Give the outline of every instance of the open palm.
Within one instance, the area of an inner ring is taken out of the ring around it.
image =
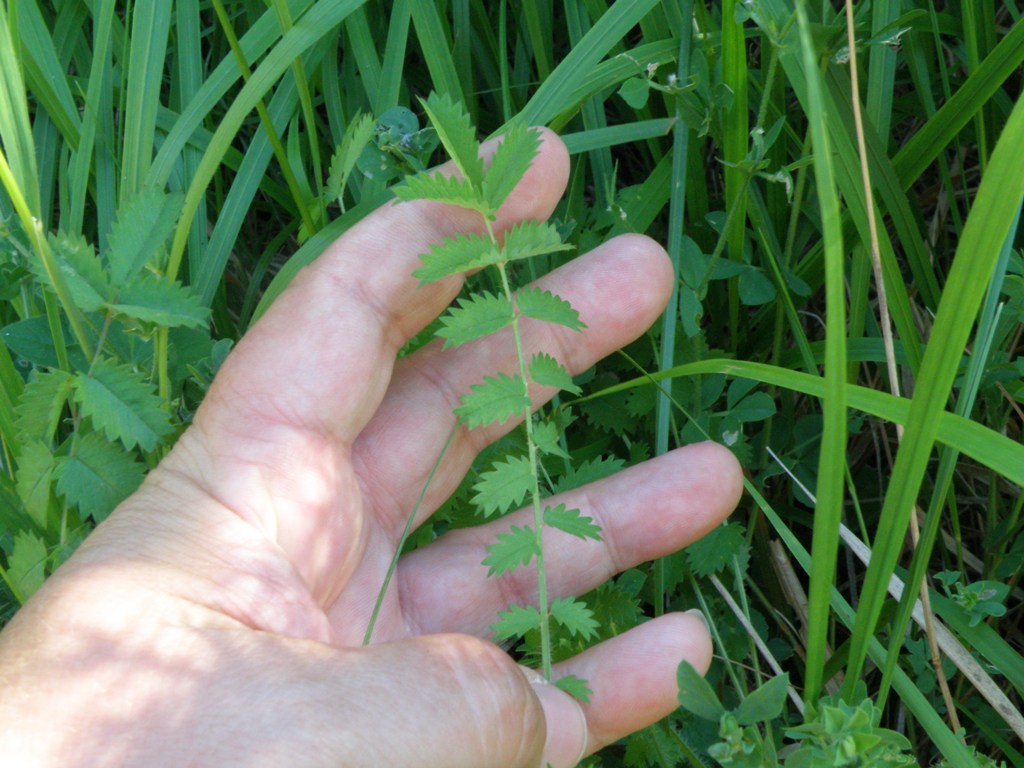
[[[588,679],[593,699],[581,709],[567,695],[520,670],[487,638],[498,609],[535,600],[536,579],[526,568],[495,579],[480,564],[497,533],[525,520],[523,511],[473,529],[455,530],[401,560],[368,648],[359,647],[401,532],[452,429],[457,399],[486,374],[515,368],[512,337],[496,335],[449,351],[433,343],[396,362],[397,350],[448,305],[461,288],[461,276],[421,287],[411,274],[429,244],[479,225],[477,215],[419,202],[386,206],[351,229],[300,275],[227,359],[195,420],[168,457],[30,602],[0,638],[0,678],[16,693],[0,702],[0,756],[22,754],[70,764],[501,766],[566,764],[663,716],[675,705],[674,667],[685,657],[702,669],[711,657],[709,639],[698,617],[679,613],[651,621],[559,665],[556,673]],[[583,593],[624,568],[679,549],[717,524],[734,507],[740,491],[739,467],[725,449],[705,444],[682,449],[559,498],[602,526],[604,542],[585,542],[551,529],[544,535],[549,585],[554,596]],[[618,237],[543,279],[540,284],[571,301],[589,327],[581,333],[524,322],[525,347],[554,354],[575,374],[638,336],[658,317],[671,289],[673,272],[662,250],[646,237]],[[568,164],[563,144],[547,132],[540,156],[502,209],[496,228],[550,215],[566,184]],[[481,449],[516,425],[457,429],[418,510],[420,523],[452,493]],[[43,707],[48,714],[38,727],[12,727],[25,707]],[[536,405],[555,391],[535,389]]]

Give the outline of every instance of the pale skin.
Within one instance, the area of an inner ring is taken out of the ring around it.
[[[536,576],[526,567],[495,580],[480,563],[498,531],[532,521],[532,510],[448,534],[401,560],[368,648],[361,638],[407,516],[455,422],[456,399],[485,374],[515,370],[515,349],[507,333],[442,352],[436,342],[396,362],[396,350],[445,308],[462,287],[462,276],[421,287],[412,276],[420,253],[445,236],[481,228],[478,215],[426,202],[385,206],[348,232],[299,276],[229,356],[191,426],[160,465],[22,609],[0,637],[0,764],[42,766],[501,766],[566,766],[671,712],[676,706],[675,669],[683,658],[706,670],[713,649],[701,617],[681,612],[661,616],[555,666],[554,677],[572,674],[589,681],[593,699],[584,706],[519,666],[488,639],[498,610],[536,599]],[[708,443],[680,449],[553,500],[579,509],[603,528],[604,542],[583,541],[549,529],[544,539],[551,596],[581,594],[626,568],[681,549],[716,525],[733,509],[741,493],[741,470],[728,450]],[[548,351],[576,374],[640,335],[664,310],[673,275],[664,251],[647,237],[624,236],[612,240],[539,281],[574,304],[589,327],[581,333],[525,322],[527,352]],[[540,156],[501,210],[496,229],[551,214],[567,183],[569,157],[558,138],[546,131]],[[511,422],[457,432],[417,512],[420,523],[452,493],[480,449],[517,425]],[[555,393],[537,388],[533,400],[539,406]]]

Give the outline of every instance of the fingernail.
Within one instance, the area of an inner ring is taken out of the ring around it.
[[[573,768],[585,757],[588,740],[586,719],[580,704],[572,697],[535,673],[527,676],[544,711],[547,728],[546,740],[542,765],[549,765],[553,768]]]
[[[695,608],[685,611],[686,615],[687,614],[693,615],[699,618],[709,632],[710,634],[710,626],[708,622],[707,618],[700,609]]]

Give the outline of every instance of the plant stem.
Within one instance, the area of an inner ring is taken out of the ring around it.
[[[532,407],[529,402],[529,383],[528,372],[519,325],[519,316],[515,315],[511,325],[524,392],[528,402],[524,410],[524,427],[528,449],[528,458],[531,466],[532,486],[530,491],[534,516],[534,525],[537,549],[536,554],[536,568],[538,580],[538,607],[540,614],[540,624],[542,672],[546,680],[551,680],[551,656],[550,623],[543,545],[543,511],[541,505],[537,448],[533,433]],[[502,289],[507,299],[511,302],[512,298],[506,263],[500,262],[496,265],[500,275]],[[490,222],[486,223],[491,240],[496,242]]]

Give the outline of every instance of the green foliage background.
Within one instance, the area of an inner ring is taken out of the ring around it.
[[[891,395],[871,264],[871,241],[850,98],[849,54],[842,4],[817,0],[615,0],[182,0],[163,2],[0,0],[0,441],[0,609],[5,620],[139,482],[184,429],[226,352],[301,266],[390,195],[390,184],[441,159],[417,99],[435,91],[463,103],[482,139],[516,120],[559,130],[574,156],[570,184],[554,223],[579,253],[620,232],[645,232],[665,243],[678,271],[674,295],[663,320],[637,343],[576,379],[582,398],[565,395],[540,415],[541,436],[560,451],[544,460],[553,491],[571,488],[705,435],[731,447],[746,468],[749,494],[730,523],[687,552],[621,575],[588,595],[601,640],[665,610],[701,606],[710,618],[718,652],[701,712],[686,710],[591,759],[599,765],[844,765],[850,743],[886,754],[874,760],[1024,765],[1020,709],[1024,686],[1021,573],[1024,557],[1021,339],[1024,316],[1024,266],[1016,227],[1024,181],[1024,108],[1019,106],[1024,28],[1013,0],[859,0],[855,25],[867,154],[879,222],[879,248],[902,396]],[[522,449],[510,437],[487,450],[450,503],[409,541],[415,547],[451,527],[475,523],[469,502],[490,467]],[[934,665],[909,599],[887,591],[893,574],[914,585],[927,575],[945,661]],[[573,257],[560,252],[515,268],[520,284]],[[957,738],[936,676],[943,669],[966,744]],[[555,633],[556,654],[575,653],[586,641]],[[921,518],[920,544],[904,545],[910,515]],[[855,538],[871,549],[871,567],[861,565]],[[531,659],[536,639],[516,650]],[[498,293],[482,276],[474,289]]]

